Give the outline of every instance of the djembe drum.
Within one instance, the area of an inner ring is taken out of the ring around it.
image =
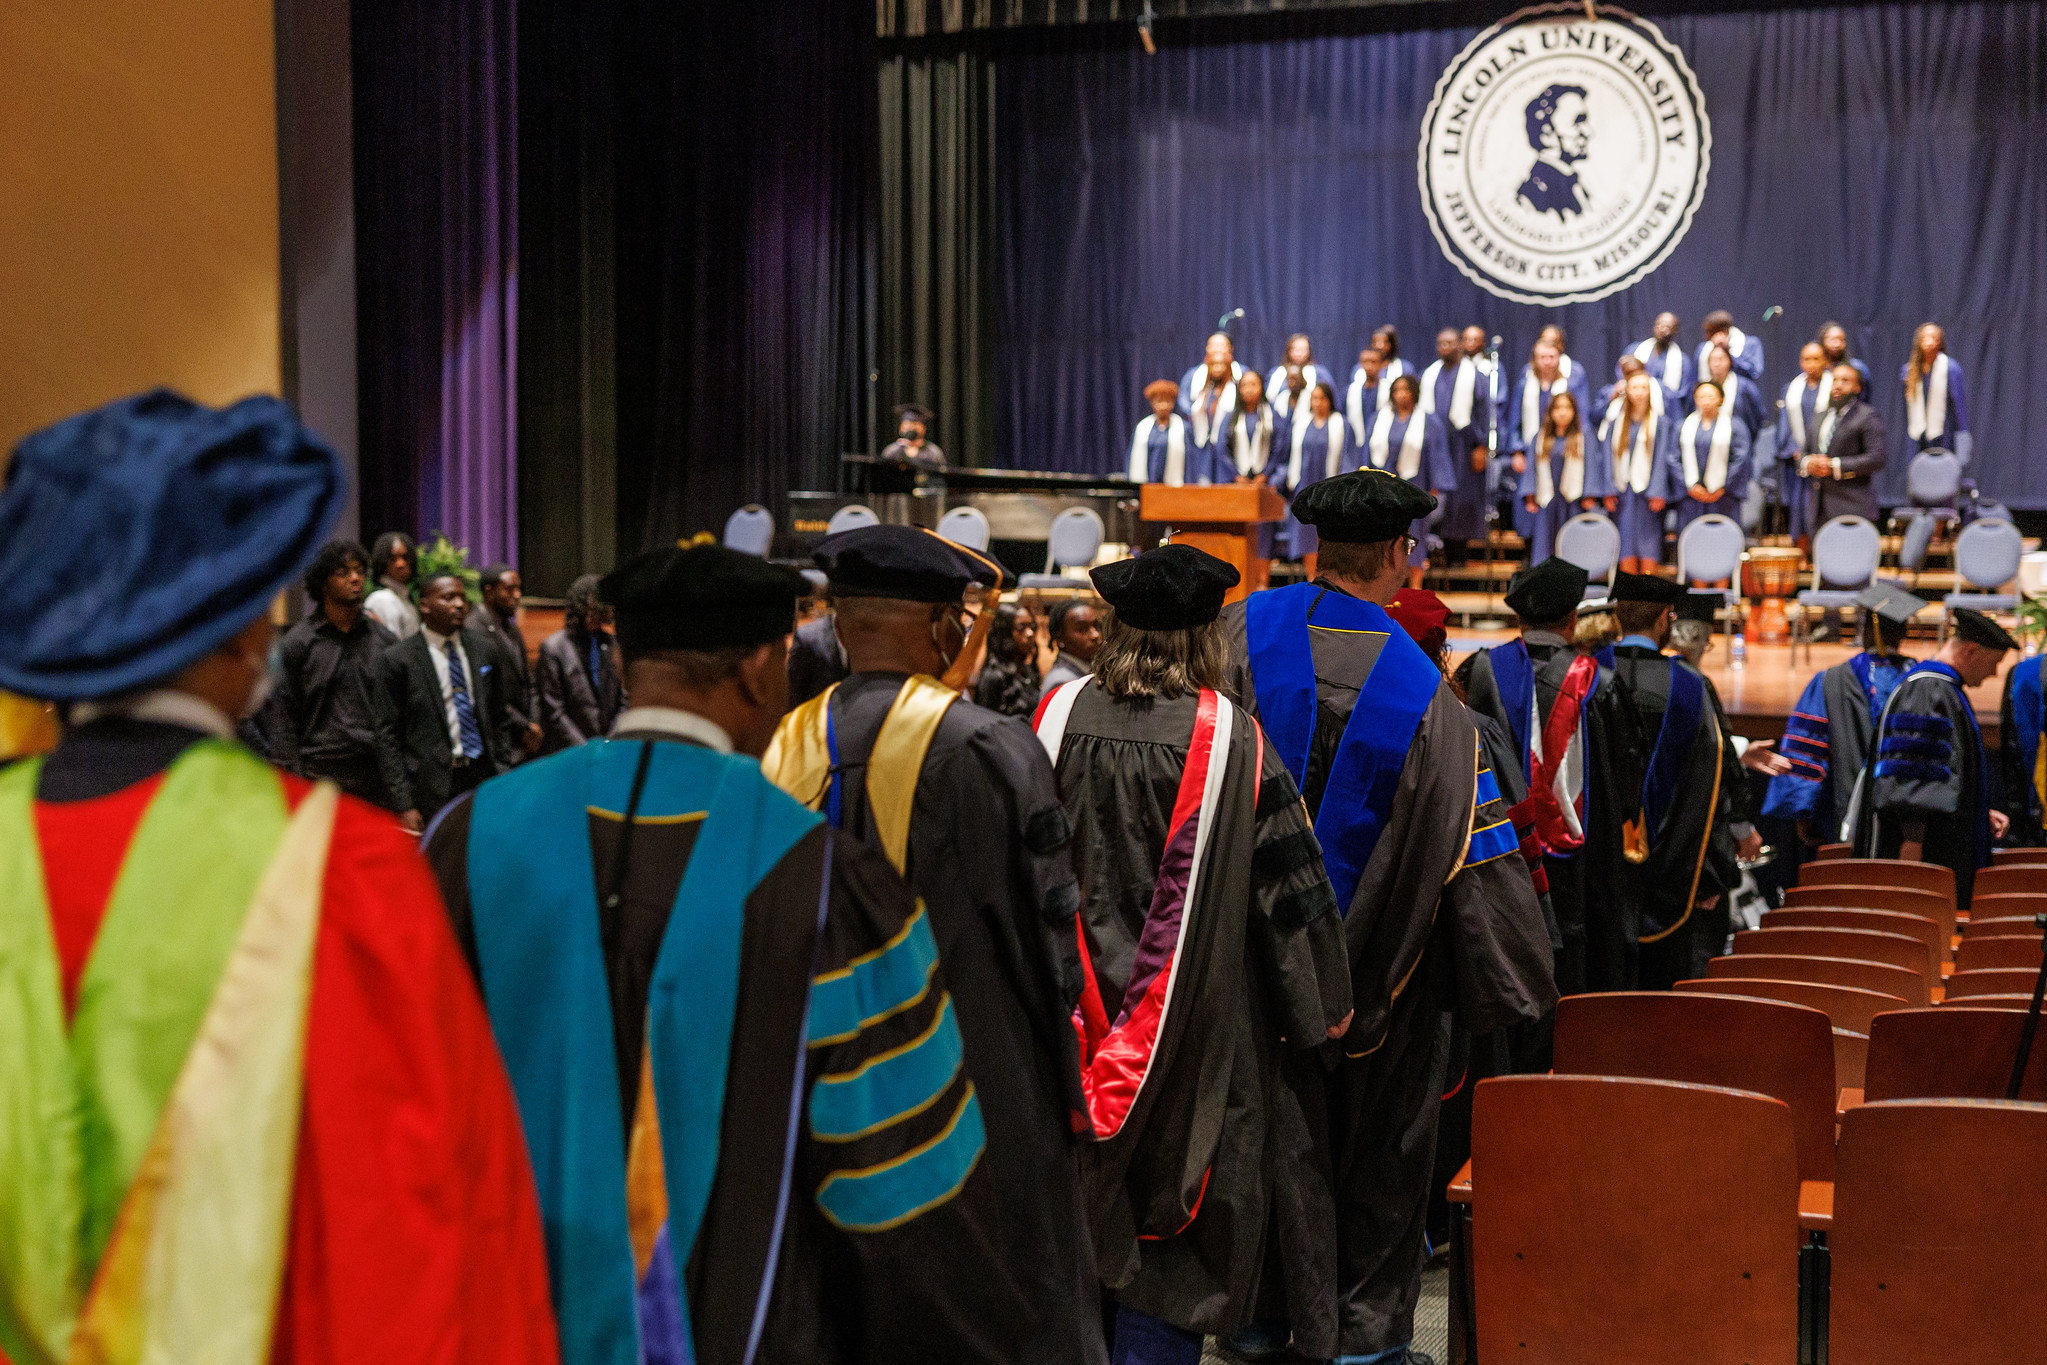
[[[1759,547],[1748,550],[1746,555],[1748,576],[1761,600],[1754,626],[1754,637],[1762,642],[1781,643],[1788,641],[1790,633],[1783,599],[1796,593],[1798,575],[1803,563],[1803,553],[1795,547]]]

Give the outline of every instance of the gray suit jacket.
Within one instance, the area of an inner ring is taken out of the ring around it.
[[[1834,516],[1853,514],[1877,521],[1879,510],[1873,479],[1885,466],[1887,459],[1887,437],[1881,417],[1869,403],[1858,398],[1848,404],[1837,419],[1826,450],[1827,457],[1840,461],[1841,478],[1809,478],[1806,483],[1816,511],[1812,524],[1816,527]]]

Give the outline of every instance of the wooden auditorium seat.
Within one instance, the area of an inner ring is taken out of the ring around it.
[[[1873,1018],[1879,1013],[1910,1008],[1904,999],[1870,990],[1811,982],[1732,977],[1719,979],[1705,978],[1674,983],[1673,990],[1684,993],[1705,993],[1777,1000],[1819,1009],[1826,1013],[1833,1027],[1868,1035]]]
[[[1925,1098],[2004,1098],[2025,1018],[2021,1011],[1977,1007],[1971,998],[1953,1005],[1889,1012],[1872,1025],[1863,1087],[1866,1101]],[[2047,1035],[2037,1040],[2019,1098],[2029,1101],[2047,1101]]]
[[[1965,941],[1972,938],[2015,937],[2038,936],[2040,931],[2034,917],[2020,916],[1985,918],[1981,919],[1973,917],[1962,926],[1961,939]]]
[[[1995,893],[1975,895],[1972,899],[1971,920],[2005,918],[2028,918],[2047,911],[2047,893]]]
[[[1814,855],[1816,861],[1828,861],[1852,857],[1852,845],[1845,843],[1820,844]]]
[[[1494,1078],[1479,1083],[1474,1094],[1473,1167],[1480,1181],[1472,1228],[1478,1359],[1520,1365],[1577,1365],[1581,1362],[1718,1361],[1792,1365],[1798,1350],[1798,1239],[1792,1235],[1800,1192],[1791,1112],[1781,1101],[1750,1092],[1651,1080],[1556,1075]]]
[[[1633,1077],[1754,1091],[1782,1100],[1791,1112],[1801,1181],[1824,1182],[1832,1179],[1837,1093],[1832,1026],[1824,1013],[1811,1007],[1749,997],[1656,991],[1573,995],[1559,1000],[1554,1025],[1554,1071],[1561,1074]]]
[[[1914,1007],[1931,1004],[1931,984],[1922,973],[1881,963],[1840,958],[1787,955],[1748,954],[1741,957],[1721,957],[1708,960],[1706,977],[1710,980],[1726,978],[1761,978],[1853,987],[1893,996]]]
[[[1910,888],[1823,884],[1813,884],[1786,889],[1783,908],[1848,908],[1878,910],[1915,915],[1935,921],[1950,937],[1955,932],[1956,912],[1952,898]]]
[[[2002,865],[2028,863],[2037,864],[2047,863],[2047,847],[2022,847],[2022,848],[1993,849],[1993,865]]]
[[[2047,1107],[1965,1099],[1882,1102],[1862,1105],[1843,1116],[1836,1221],[1831,1235],[1830,1359],[1840,1365],[1895,1361],[2014,1362],[2043,1360],[2043,1324],[2047,1324],[2047,1182],[2036,1177],[2047,1165]],[[1493,1359],[1511,1358],[1504,1348]]]
[[[1841,1103],[1860,1102],[1863,1092],[1870,1038],[1868,1034],[1835,1027],[1831,1030],[1834,1044],[1835,1078]]]
[[[1950,942],[1934,919],[1882,910],[1800,906],[1768,911],[1761,917],[1760,928],[1839,928],[1872,930],[1918,938],[1923,942],[1935,967],[1947,961],[1950,955]]]
[[[1861,929],[1789,927],[1738,931],[1733,937],[1733,954],[1737,957],[1750,954],[1824,956],[1879,962],[1920,973],[1931,983],[1938,980],[1937,961],[1924,941],[1900,934]]]
[[[1986,995],[2013,994],[2029,999],[2038,974],[2038,968],[2008,968],[1980,968],[1957,972],[1945,982],[1947,999]]]
[[[1847,858],[1803,864],[1800,869],[1799,885],[1833,884],[1891,886],[1927,891],[1953,899],[1955,888],[1952,869],[1937,864],[1886,859]]]
[[[2042,939],[2038,933],[2019,936],[1966,936],[1957,952],[1956,967],[1957,972],[1993,968],[2019,968],[2037,971],[2042,959]]]
[[[1995,865],[1976,871],[1971,897],[2012,893],[2035,894],[2047,893],[2047,866],[2035,863]]]

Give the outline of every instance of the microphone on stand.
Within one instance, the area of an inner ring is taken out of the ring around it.
[[[1239,307],[1220,315],[1215,330],[1227,334],[1233,321],[1242,319],[1245,315],[1245,310]]]

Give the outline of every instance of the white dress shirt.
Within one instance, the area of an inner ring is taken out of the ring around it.
[[[466,756],[450,676],[447,649],[452,637],[440,635],[422,624],[420,633],[425,638],[440,688],[451,745],[451,752],[457,756]],[[480,737],[483,723],[474,668],[470,666],[460,640],[453,639],[455,651],[463,666],[463,679]]]
[[[718,753],[728,755],[735,751],[727,732],[716,723],[696,713],[670,707],[642,706],[627,709],[619,715],[611,730],[611,736],[632,733],[660,732],[698,743]]]

